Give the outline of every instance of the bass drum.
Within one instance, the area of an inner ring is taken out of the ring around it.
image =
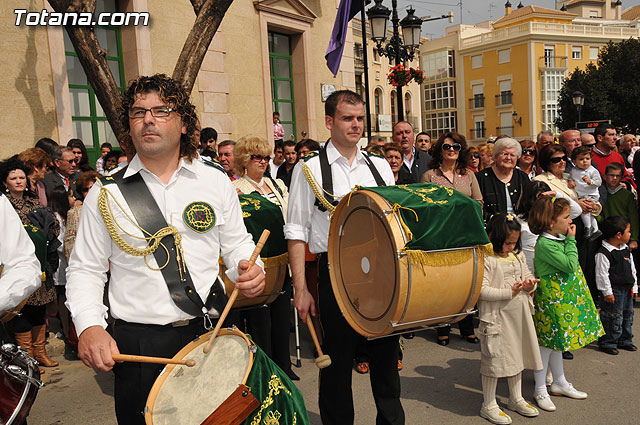
[[[19,347],[13,344],[3,344],[0,348],[0,423],[8,425],[19,424],[26,418],[35,399],[37,392],[43,385],[39,379],[40,375],[39,370],[35,361],[29,357],[27,353]]]
[[[479,295],[483,276],[484,254],[478,246],[424,252],[422,265],[412,262],[403,250],[409,240],[406,229],[393,202],[370,190],[358,190],[342,200],[334,212],[330,226],[328,254],[332,287],[339,306],[348,323],[357,333],[370,338],[379,337],[406,330],[459,321],[473,310]],[[446,264],[447,258],[456,258],[455,264]],[[414,206],[416,216],[423,217],[419,208]]]

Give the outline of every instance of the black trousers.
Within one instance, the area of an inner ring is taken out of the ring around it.
[[[462,337],[465,337],[474,335],[473,315],[468,315],[457,323],[457,327],[458,326]],[[451,325],[446,325],[437,328],[437,336],[449,336],[451,329]]]
[[[320,370],[319,407],[323,425],[348,425],[354,423],[354,412],[352,388],[352,367],[357,344],[362,337],[352,329],[341,314],[331,287],[326,254],[320,254],[319,259],[319,275],[318,284],[320,316],[324,336],[323,352],[331,357],[331,366]],[[397,366],[399,337],[391,336],[367,342],[370,359],[370,380],[377,411],[376,425],[402,425],[405,420],[404,413],[400,400],[401,387]]]
[[[188,326],[179,327],[139,324],[116,320],[114,328],[114,338],[121,353],[128,354],[161,357],[172,357],[186,345],[196,337],[206,332],[202,318],[197,318],[192,320]],[[148,395],[163,365],[129,362],[124,362],[114,365],[115,383],[114,394],[116,415],[119,425],[145,425],[143,413]]]

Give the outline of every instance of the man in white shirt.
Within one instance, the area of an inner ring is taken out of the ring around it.
[[[310,251],[319,255],[318,295],[322,313],[320,318],[324,333],[323,351],[332,359],[331,366],[320,370],[319,406],[323,425],[335,424],[348,425],[354,423],[354,411],[351,385],[352,367],[357,343],[363,338],[351,328],[341,314],[331,287],[327,261],[328,239],[330,216],[326,208],[321,209],[315,203],[316,199],[309,183],[303,173],[303,166],[307,167],[318,185],[339,199],[349,193],[355,185],[369,186],[394,184],[394,176],[386,160],[373,156],[368,156],[357,148],[364,128],[364,103],[359,95],[348,90],[331,93],[325,104],[325,123],[331,134],[331,139],[320,153],[308,155],[295,166],[292,177],[285,235],[289,242],[289,257],[295,289],[294,304],[304,322],[307,314],[316,315],[314,302],[305,282],[305,243],[309,244]],[[393,336],[371,341],[367,345],[371,359],[371,378],[373,395],[378,409],[377,424],[404,424],[404,414],[400,400],[400,381],[397,368],[398,362],[398,336]],[[332,188],[324,187],[321,168],[325,157],[332,177]]]
[[[136,363],[113,363],[112,354],[122,353],[158,357],[172,357],[191,340],[205,331],[202,313],[207,310],[203,305],[218,273],[219,256],[232,269],[238,268],[243,274],[237,278],[237,286],[244,295],[250,297],[260,294],[264,286],[264,273],[259,263],[246,271],[254,244],[244,225],[236,192],[223,170],[196,159],[198,146],[194,136],[196,116],[188,95],[179,83],[162,74],[140,77],[130,85],[123,98],[123,115],[130,117],[123,123],[131,138],[124,142],[130,152],[136,152],[128,168],[114,177],[105,177],[92,187],[85,200],[77,237],[67,273],[67,305],[73,317],[79,337],[78,355],[85,365],[104,371],[114,369],[116,415],[120,424],[144,424],[143,411],[148,393],[162,366]],[[164,219],[176,237],[175,248],[162,253],[167,236],[155,253],[142,256],[140,251],[152,243],[148,234],[144,234],[135,211],[140,207],[136,201],[151,209],[157,206],[159,212],[153,217]],[[109,295],[111,314],[116,319],[113,337],[105,330],[107,309],[102,302],[106,273],[110,269]],[[125,186],[141,178],[152,199],[145,203],[142,196],[124,198]],[[172,276],[177,282],[177,290],[187,302],[180,304],[168,286]],[[199,308],[192,297],[194,292],[200,297]],[[164,275],[170,269],[176,270],[168,277]],[[163,258],[167,261],[156,261],[156,255]]]

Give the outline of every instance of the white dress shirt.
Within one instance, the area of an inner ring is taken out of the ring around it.
[[[319,186],[322,187],[322,180],[319,156],[315,156],[305,161],[301,161],[294,168],[290,187],[287,223],[284,228],[286,240],[300,240],[308,243],[311,253],[327,252],[330,220],[328,211],[321,212],[318,207],[314,205],[316,198],[302,172],[302,166],[303,162],[309,167]],[[362,152],[358,151],[352,164],[350,165],[347,158],[343,157],[330,142],[327,147],[327,157],[331,168],[333,184],[333,193],[338,200],[349,193],[355,185],[366,186],[377,186],[374,178]],[[385,159],[371,156],[370,159],[387,185],[395,185],[395,180],[391,168]]]
[[[106,327],[106,308],[102,302],[106,273],[110,268],[109,300],[113,317],[130,322],[162,325],[192,317],[178,308],[173,302],[161,271],[149,268],[142,257],[133,256],[122,251],[111,239],[98,208],[98,198],[102,184],[96,183],[88,194],[82,210],[77,237],[67,273],[67,305],[74,319],[78,334],[88,327],[96,325]],[[196,290],[204,301],[218,273],[220,255],[230,268],[235,268],[240,260],[249,258],[255,246],[244,225],[237,194],[226,174],[198,160],[188,161],[180,158],[178,168],[167,184],[145,168],[137,155],[124,173],[125,178],[139,172],[168,224],[176,227],[181,235],[185,261],[190,273]],[[108,184],[104,186],[110,193],[109,200],[115,221],[122,227],[119,232],[128,243],[137,248],[144,248],[147,242],[128,236],[125,232],[142,237],[142,233],[130,219],[133,215],[116,184]],[[215,226],[204,233],[198,233],[187,226],[183,220],[183,212],[189,204],[197,201],[208,203],[215,211]],[[152,253],[145,259],[152,268],[159,268]],[[114,197],[124,210],[116,205]]]
[[[0,236],[0,264],[2,271],[0,278],[0,312],[10,309],[16,306],[34,292],[42,283],[41,265],[35,254],[35,246],[26,232],[18,215],[8,199],[0,194]]]
[[[595,269],[597,289],[602,292],[603,296],[608,296],[613,294],[612,288],[609,277],[609,273],[610,263],[607,257],[601,253],[596,253],[595,258]],[[638,294],[637,274],[632,255],[630,251],[631,261],[630,261],[634,284],[632,290],[634,294]],[[610,252],[614,250],[622,250],[628,247],[627,244],[621,244],[619,248],[617,248],[609,243],[604,239],[601,246]]]
[[[415,160],[415,155],[416,153],[415,146],[412,151],[412,155],[410,160],[404,153],[403,156],[403,161],[409,170],[412,170],[412,167]]]

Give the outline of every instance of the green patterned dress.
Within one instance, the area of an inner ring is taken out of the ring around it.
[[[540,279],[534,298],[535,309],[534,320],[539,345],[558,351],[566,351],[578,349],[596,340],[600,336],[604,335],[604,331],[581,269],[578,263],[577,247],[574,237],[556,238],[545,233],[537,241],[534,261],[536,274]]]

